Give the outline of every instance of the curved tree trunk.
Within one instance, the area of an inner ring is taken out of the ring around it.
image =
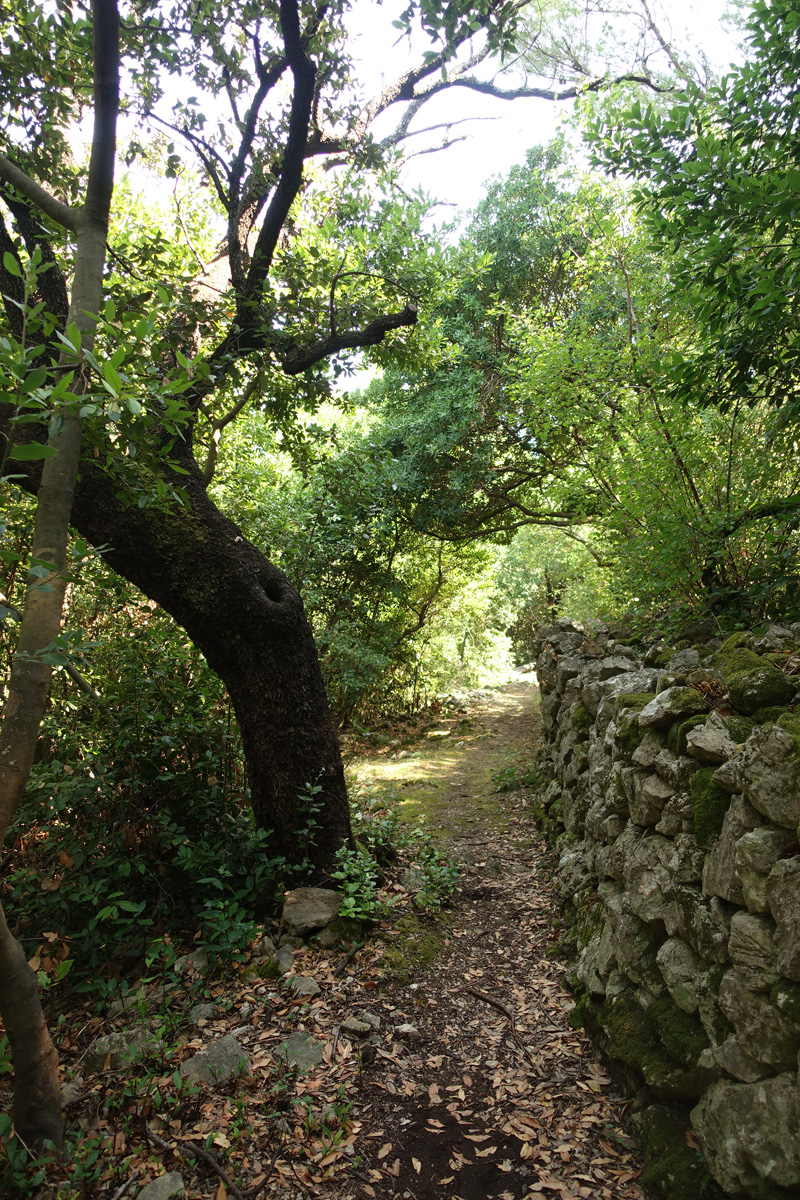
[[[227,687],[242,733],[254,814],[259,825],[272,830],[271,851],[295,863],[305,856],[308,809],[299,799],[307,784],[320,785],[317,842],[308,846],[308,855],[320,880],[332,869],[337,848],[352,842],[347,794],[337,736],[329,710],[312,634],[298,591],[209,499],[199,469],[187,455],[185,466],[190,475],[179,479],[190,498],[191,508],[140,507],[120,499],[119,483],[86,465],[73,506],[73,523],[92,543],[109,547],[103,554],[111,567],[162,606],[182,626]]]

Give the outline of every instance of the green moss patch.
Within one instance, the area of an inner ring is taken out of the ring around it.
[[[770,993],[770,1001],[785,1019],[800,1030],[800,986],[785,980],[777,980]]]
[[[686,738],[691,729],[704,724],[707,719],[706,713],[690,717],[673,725],[668,733],[668,748],[677,755],[685,755],[687,746]]]
[[[717,768],[713,766],[699,769],[693,776],[690,785],[696,838],[699,846],[709,848],[720,835],[725,815],[731,802],[731,796],[713,783],[713,776]]]
[[[655,1200],[722,1200],[724,1194],[710,1177],[706,1163],[701,1154],[689,1146],[687,1138],[691,1125],[688,1109],[682,1108],[671,1108],[661,1105],[652,1105],[643,1112],[640,1123],[640,1134],[646,1165],[641,1181],[647,1195]]]
[[[397,926],[401,934],[387,940],[388,945],[382,961],[387,974],[395,981],[403,985],[407,984],[415,973],[424,969],[433,961],[443,947],[445,936],[446,916],[440,916],[433,925],[412,913],[400,919]]]
[[[579,731],[584,730],[588,730],[593,723],[593,717],[583,702],[579,700],[576,704],[573,710],[571,721],[573,728]]]
[[[618,700],[618,714],[615,741],[620,750],[629,757],[633,754],[647,732],[639,726],[639,713],[653,698],[652,693],[628,693],[620,696]]]
[[[697,1059],[703,1050],[708,1047],[709,1041],[701,1022],[698,1018],[681,1010],[670,997],[662,997],[652,1003],[647,1015],[652,1021],[669,1056],[682,1067],[689,1068],[695,1066]]]

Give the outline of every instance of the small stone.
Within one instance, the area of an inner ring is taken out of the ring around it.
[[[658,694],[639,714],[639,724],[643,728],[669,729],[676,721],[705,713],[708,707],[703,696],[693,688],[681,687],[671,687]]]
[[[208,1021],[212,1020],[217,1016],[218,1008],[217,1004],[201,1002],[195,1005],[190,1011],[189,1018],[192,1023],[196,1024],[200,1021]]]
[[[800,856],[778,861],[772,868],[768,877],[766,888],[769,906],[776,923],[775,940],[777,951],[777,967],[781,974],[796,982],[800,982]]]
[[[501,877],[503,873],[503,869],[501,861],[494,857],[490,857],[486,862],[482,869],[482,873],[484,877],[492,879],[497,879]]]
[[[250,1058],[243,1046],[231,1034],[226,1034],[182,1063],[180,1070],[183,1076],[212,1084],[220,1084],[234,1077],[241,1077],[250,1074]]]
[[[283,974],[285,974],[293,970],[294,957],[292,947],[287,945],[280,947],[273,956],[272,960],[278,967]]]
[[[171,1197],[184,1195],[184,1182],[179,1172],[169,1172],[158,1177],[140,1189],[137,1195],[137,1200],[170,1200]]]
[[[88,1074],[108,1069],[116,1070],[131,1063],[149,1053],[153,1053],[162,1047],[161,1041],[155,1035],[141,1029],[132,1033],[114,1033],[97,1038],[86,1053],[84,1060],[84,1067]]]
[[[329,924],[337,917],[342,899],[341,893],[329,889],[315,888],[300,888],[287,892],[282,914],[282,920],[291,936],[303,936]]]
[[[254,1006],[249,1002],[245,1002],[240,1006],[239,1013],[240,1017],[244,1020],[250,1018],[254,1010]]]
[[[323,1061],[323,1046],[311,1036],[301,1033],[295,1033],[275,1047],[272,1052],[274,1056],[284,1062],[287,1066],[296,1067],[303,1072],[309,1070]]]
[[[704,725],[694,727],[686,735],[687,754],[703,764],[713,765],[728,762],[736,753],[738,748],[731,736],[726,721],[713,711]]]
[[[744,834],[737,842],[735,854],[736,867],[741,883],[745,903],[750,912],[763,913],[769,912],[767,888],[768,875],[787,844],[788,835],[785,831],[763,827]]]
[[[340,1030],[348,1036],[357,1037],[367,1037],[372,1031],[372,1025],[365,1021],[353,1017],[349,1017],[340,1023]]]
[[[176,959],[172,966],[173,971],[179,975],[183,974],[187,971],[195,972],[199,974],[204,972],[208,967],[208,959],[206,950],[199,948],[189,954],[180,957]]]
[[[370,1012],[361,1012],[360,1019],[370,1025],[373,1030],[378,1031],[381,1026],[381,1020],[379,1016]]]
[[[289,983],[289,988],[297,995],[303,997],[311,997],[321,994],[321,989],[316,980],[309,976],[299,975],[292,977]]]
[[[274,955],[276,948],[275,944],[272,938],[264,934],[254,948],[253,953],[254,959],[268,959]]]
[[[421,1040],[421,1034],[417,1027],[409,1023],[405,1023],[395,1027],[394,1032],[396,1037],[403,1041],[410,1042],[415,1042]]]

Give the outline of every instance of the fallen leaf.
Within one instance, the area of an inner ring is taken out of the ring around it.
[[[419,1174],[421,1170],[421,1164],[420,1160],[412,1157],[412,1165],[417,1174]]]
[[[377,1153],[377,1157],[380,1161],[387,1156],[390,1152],[392,1148],[392,1143],[385,1143],[379,1150]]]

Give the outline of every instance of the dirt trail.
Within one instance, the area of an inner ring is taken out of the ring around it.
[[[531,795],[522,788],[500,794],[492,777],[519,778],[531,764],[538,721],[538,695],[528,682],[472,697],[467,714],[452,715],[424,737],[412,753],[387,749],[357,762],[357,779],[397,786],[408,814],[424,813],[431,833],[438,832],[464,863],[453,905],[441,918],[444,936],[438,953],[427,966],[414,968],[413,936],[405,949],[409,964],[407,979],[383,997],[383,1018],[395,1027],[410,1022],[418,1033],[399,1039],[363,1074],[358,1116],[369,1132],[359,1172],[364,1195],[457,1200],[506,1200],[547,1195],[562,1199],[641,1200],[639,1154],[625,1126],[626,1102],[616,1092],[584,1036],[569,1027],[570,998],[561,984],[565,965],[556,955],[558,902],[553,887],[553,866],[529,816]]]
[[[88,1195],[119,1197],[167,1172],[180,1171],[187,1200],[356,1200],[402,1196],[405,1200],[518,1200],[545,1195],[563,1200],[641,1200],[639,1154],[626,1129],[626,1107],[582,1034],[569,1028],[570,997],[563,987],[553,863],[532,822],[533,789],[498,792],[497,783],[520,783],[533,763],[539,700],[530,683],[519,681],[497,692],[472,693],[463,712],[444,709],[435,725],[418,720],[397,725],[348,763],[351,777],[382,792],[397,789],[406,818],[426,817],[428,828],[463,865],[451,904],[437,915],[414,908],[414,880],[394,885],[395,907],[361,944],[293,944],[290,967],[252,963],[202,976],[190,970],[178,989],[152,991],[160,1016],[135,1009],[106,1019],[80,1008],[63,1027],[60,1043],[62,1065],[70,1073],[69,1122],[102,1151]],[[112,1031],[126,1044],[143,1018],[158,1035],[148,1066],[82,1065],[95,1036]],[[180,1065],[194,1054],[234,1037],[235,1073],[205,1087],[183,1086]],[[39,1197],[55,1197],[63,1161]],[[203,1000],[203,1015],[186,1016],[196,1000]]]

